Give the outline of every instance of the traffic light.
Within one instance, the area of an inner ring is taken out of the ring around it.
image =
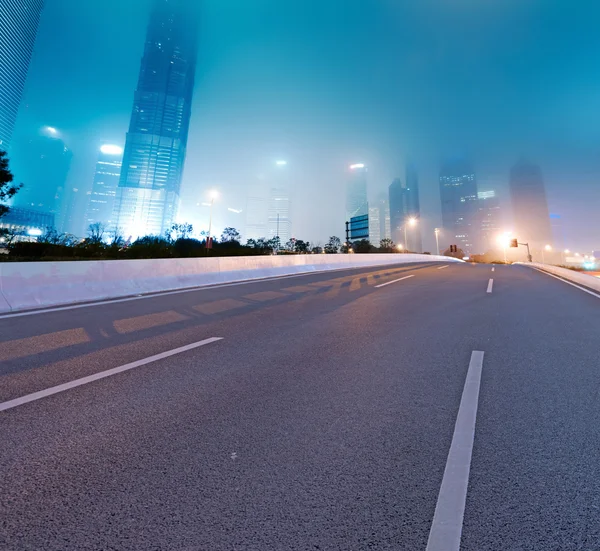
[[[515,239],[511,239],[510,243],[510,247],[513,248],[518,248],[518,241],[515,237]]]
[[[457,250],[457,245],[450,245],[450,252],[452,253],[456,253],[458,249]]]

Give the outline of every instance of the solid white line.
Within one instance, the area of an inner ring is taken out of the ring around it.
[[[414,277],[414,275],[410,275],[397,279],[378,285],[375,286],[375,288],[380,288],[391,284],[396,282],[404,280],[410,278]]]
[[[494,280],[490,278],[487,289],[487,293],[492,293],[493,283]]]
[[[597,298],[600,298],[600,294],[594,292],[584,287],[562,278],[553,274],[537,268],[533,267],[536,270],[544,274],[555,278],[567,284],[577,288]]]
[[[443,266],[436,268],[439,270],[449,267],[449,265],[445,265]]]
[[[90,307],[148,299],[164,296],[193,292],[210,290],[218,288],[261,283],[272,281],[322,274],[329,274],[334,272],[347,271],[367,270],[372,267],[376,271],[388,269],[394,269],[408,265],[403,263],[389,265],[349,267],[345,267],[319,272],[312,271],[303,273],[269,277],[257,278],[226,283],[219,283],[168,291],[161,291],[120,298],[102,300],[59,306],[42,309],[34,309],[11,313],[0,314],[0,320],[17,317],[29,316]],[[429,264],[426,262],[416,262],[409,265]]]
[[[456,421],[452,441],[449,452],[427,545],[426,551],[459,551],[460,545],[474,438],[484,352],[473,350]]]
[[[224,339],[220,337],[213,337],[174,349],[130,363],[104,371],[40,391],[17,398],[6,402],[0,403],[0,411],[4,411],[18,406],[44,398],[67,390],[127,371],[165,358],[206,345]]]

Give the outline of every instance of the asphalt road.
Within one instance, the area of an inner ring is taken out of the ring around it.
[[[456,536],[462,550],[600,550],[600,319],[598,298],[539,272],[520,266],[454,265],[426,264],[332,272],[213,288],[24,316],[0,316],[0,550],[456,550],[447,534]],[[124,365],[122,373],[105,372]]]

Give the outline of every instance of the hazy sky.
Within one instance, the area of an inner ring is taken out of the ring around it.
[[[295,185],[293,231],[298,238],[324,242],[329,235],[343,233],[345,170],[351,162],[365,162],[370,166],[369,191],[373,195],[387,187],[395,175],[404,176],[404,162],[410,155],[419,167],[425,247],[433,249],[433,227],[440,224],[437,174],[442,158],[460,153],[470,156],[483,187],[495,186],[505,199],[509,166],[522,154],[539,163],[544,171],[551,212],[562,214],[569,248],[600,248],[600,3],[596,0],[573,2],[554,0],[193,0],[203,5],[198,68],[183,190],[182,216],[194,221],[194,205],[210,187],[218,186],[224,194],[216,211],[216,226],[240,225],[226,206],[243,208],[244,187],[278,158],[287,158]],[[15,138],[32,133],[43,124],[58,127],[74,154],[70,183],[86,189],[91,186],[97,149],[102,142],[124,144],[147,24],[149,0],[47,0]]]

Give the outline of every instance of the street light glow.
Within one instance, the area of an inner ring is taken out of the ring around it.
[[[285,166],[287,165],[287,161],[283,160],[277,160],[276,163],[277,166]]]
[[[551,251],[552,249],[553,248],[549,245],[546,245],[545,248],[546,251]]]
[[[208,195],[211,200],[214,200],[218,198],[219,196],[219,192],[216,190],[212,190],[210,191],[209,191]]]
[[[352,170],[362,168],[366,167],[365,166],[365,165],[361,163],[357,163],[359,164],[354,164],[350,165],[350,169]]]
[[[47,126],[43,128],[45,131],[53,135],[57,135],[58,133],[57,129],[55,127]]]
[[[411,226],[412,226],[416,225],[417,221],[418,220],[414,217],[413,217],[408,220],[408,224]]]
[[[123,154],[123,150],[120,146],[108,144],[104,144],[106,145],[102,145],[100,149],[101,153],[108,155],[119,155]]]
[[[569,254],[570,252],[570,250],[569,249],[565,249],[564,252],[564,253]]]
[[[397,247],[398,250],[401,251],[405,248],[404,247],[402,244],[398,244]]]

